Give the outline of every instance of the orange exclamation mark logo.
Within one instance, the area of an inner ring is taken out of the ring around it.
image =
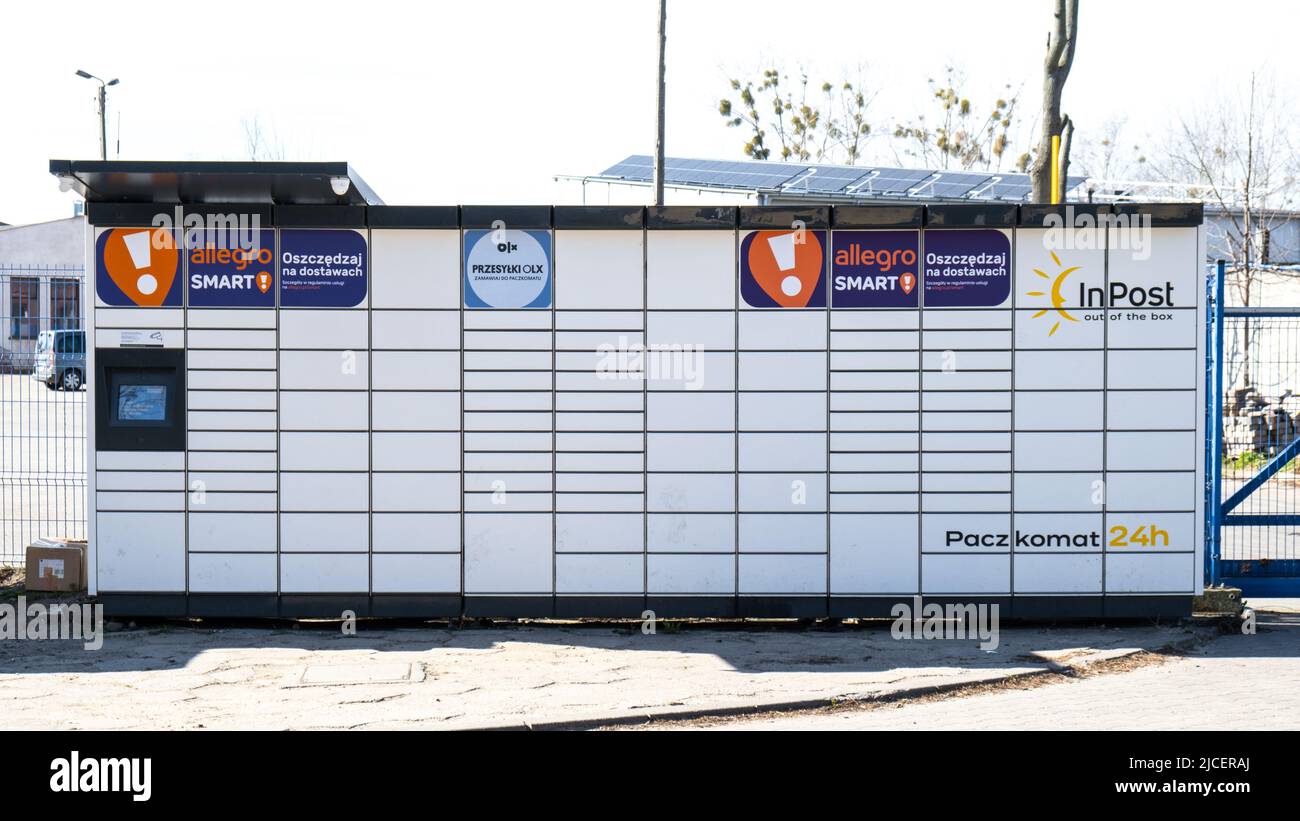
[[[822,245],[811,235],[798,231],[756,231],[748,251],[749,272],[756,284],[780,307],[800,308],[808,306],[821,277],[823,264]]]
[[[910,295],[916,284],[916,278],[914,274],[910,273],[902,273],[899,278],[899,284],[905,294]]]
[[[262,293],[266,293],[271,286],[271,277],[270,273],[266,271],[262,271],[257,274],[256,283]]]
[[[156,307],[163,305],[169,295],[179,267],[179,252],[171,232],[164,229],[139,229],[115,228],[109,230],[103,249],[103,265],[110,278],[130,302],[138,306]]]

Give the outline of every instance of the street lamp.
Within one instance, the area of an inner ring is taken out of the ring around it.
[[[101,160],[106,160],[106,88],[118,84],[119,80],[115,78],[107,82],[83,70],[76,70],[76,75],[83,78],[94,80],[99,84],[98,93],[98,110],[100,125],[100,138]]]

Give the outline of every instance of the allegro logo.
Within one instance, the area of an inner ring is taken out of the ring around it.
[[[831,280],[831,303],[833,307],[863,308],[901,307],[914,308],[919,306],[919,232],[902,230],[838,230],[832,233]]]
[[[207,275],[196,274],[191,277],[191,286],[197,288],[216,288],[235,289],[254,285],[264,294],[268,292],[272,283],[272,276],[269,269],[274,265],[274,256],[271,248],[263,247],[250,250],[221,248],[210,244],[203,247],[192,249],[189,254],[191,266],[232,266],[239,274]],[[254,273],[244,273],[250,266],[262,268]]]
[[[131,228],[114,228],[103,233],[99,239],[100,274],[105,275],[128,302],[123,301],[100,281],[99,294],[108,304],[132,304],[144,307],[154,307],[171,304],[172,288],[179,270],[180,254],[173,233],[165,229]]]

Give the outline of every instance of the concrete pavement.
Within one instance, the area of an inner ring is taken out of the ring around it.
[[[1300,614],[1259,612],[1257,635],[1223,635],[1175,656],[1133,670],[1071,680],[1065,678],[1043,686],[1006,687],[943,700],[917,700],[870,708],[848,708],[725,722],[701,722],[679,725],[690,729],[706,728],[756,730],[984,730],[1039,730],[1062,729],[1099,730],[1171,730],[1300,730]]]

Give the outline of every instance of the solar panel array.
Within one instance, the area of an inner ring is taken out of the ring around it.
[[[790,197],[866,199],[877,198],[959,199],[1021,201],[1028,197],[1032,188],[1029,176],[1024,174],[805,164],[758,161],[725,161],[665,157],[665,183],[671,185],[754,191]],[[653,159],[646,155],[633,155],[589,179],[646,183],[653,181]],[[1068,191],[1083,182],[1083,177],[1069,177]]]

